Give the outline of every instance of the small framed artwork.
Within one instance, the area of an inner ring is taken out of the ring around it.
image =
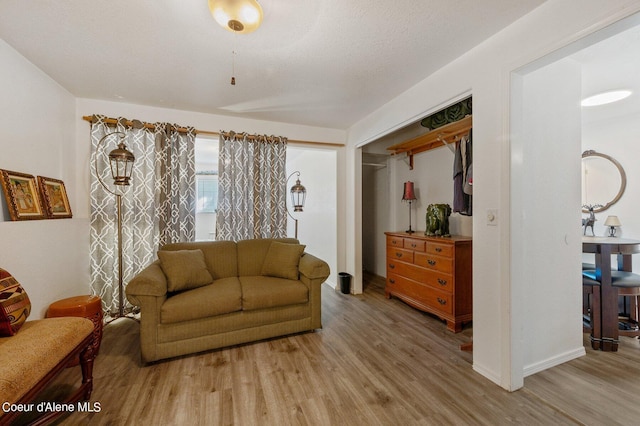
[[[66,190],[63,181],[51,178],[41,176],[37,176],[38,184],[43,201],[43,205],[46,217],[51,218],[71,218],[72,214]]]
[[[11,219],[15,221],[20,220],[42,219],[45,217],[43,211],[35,177],[31,175],[4,170],[0,170],[0,178]]]

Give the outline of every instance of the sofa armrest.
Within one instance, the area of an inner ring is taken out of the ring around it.
[[[137,296],[153,296],[158,297],[166,295],[167,291],[167,279],[160,265],[159,261],[155,261],[140,272],[127,284],[126,291],[127,299],[132,303],[139,306]]]
[[[329,265],[324,261],[308,253],[304,253],[300,259],[299,266],[299,271],[301,275],[311,280],[320,280],[323,282],[328,278],[330,271]]]

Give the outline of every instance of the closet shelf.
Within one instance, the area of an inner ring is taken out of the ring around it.
[[[412,171],[413,167],[413,155],[419,153],[453,143],[458,140],[461,136],[468,134],[472,127],[472,116],[470,115],[460,120],[440,127],[413,139],[388,147],[387,150],[392,151],[392,155],[406,153],[409,158],[409,166]]]

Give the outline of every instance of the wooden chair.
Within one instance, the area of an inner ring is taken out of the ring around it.
[[[590,332],[594,335],[600,335],[600,283],[594,279],[590,278],[583,273],[583,332]]]
[[[618,334],[622,336],[640,337],[640,329],[638,326],[639,314],[640,284],[640,275],[629,272],[619,271],[615,271],[612,275],[612,285],[618,288],[618,295],[623,298],[623,309],[621,315],[626,321],[621,321],[621,325],[628,328],[621,327]]]
[[[600,299],[599,301],[600,292],[599,287],[595,287],[595,294],[594,291],[594,286],[599,286],[600,283],[583,275],[583,333],[591,332],[591,329],[594,323],[594,318],[597,318],[599,323],[599,313]],[[595,263],[591,263],[582,261],[582,271],[588,271],[597,269]],[[597,312],[592,312],[594,306],[597,306]]]
[[[638,320],[640,316],[639,308],[640,302],[640,274],[624,271],[612,271],[612,286],[617,288],[619,297],[624,298],[622,316],[629,321],[620,321],[619,335],[624,336],[636,337],[640,336],[640,330],[638,327]],[[583,270],[583,291],[586,292],[585,287],[591,286],[591,294],[595,294],[595,282],[599,286],[600,284],[596,279],[596,270]],[[591,308],[596,304],[596,300],[592,299]],[[630,308],[627,314],[627,304]],[[599,295],[599,287],[598,288],[598,297]],[[591,324],[594,324],[592,319]]]

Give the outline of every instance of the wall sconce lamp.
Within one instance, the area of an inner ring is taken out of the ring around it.
[[[615,237],[616,231],[616,227],[620,227],[621,226],[621,222],[619,220],[617,216],[613,215],[612,216],[608,216],[604,223],[604,225],[609,227],[609,237]]]
[[[410,181],[404,182],[404,190],[403,194],[402,201],[407,201],[409,204],[409,228],[406,232],[410,234],[416,232],[411,229],[411,203],[417,199],[415,195],[414,187],[414,183]]]
[[[125,134],[121,132],[112,132],[102,137],[97,144],[96,149],[94,165],[97,178],[106,191],[116,197],[117,211],[117,234],[118,256],[118,312],[109,314],[111,318],[110,322],[121,317],[127,317],[124,311],[122,244],[122,190],[115,190],[111,189],[105,184],[100,175],[98,168],[98,159],[101,148],[106,139],[112,136],[116,135],[120,137],[121,141],[116,149],[112,150],[108,155],[113,182],[118,187],[129,186],[131,177],[133,164],[135,161],[135,156],[129,151],[124,143]]]
[[[294,174],[298,176],[295,185],[292,186],[290,190],[291,199],[291,203],[294,209],[294,212],[302,212],[305,203],[306,197],[306,188],[301,184],[299,179],[300,173],[299,171],[295,171],[289,175],[286,182],[287,186],[289,180]],[[297,240],[298,234],[298,220],[294,218],[287,207],[287,212],[294,221],[295,225],[295,237]]]

